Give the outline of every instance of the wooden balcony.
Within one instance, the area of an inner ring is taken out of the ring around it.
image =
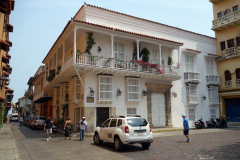
[[[209,105],[219,105],[220,103],[219,102],[219,98],[217,98],[209,97]]]
[[[218,76],[213,75],[210,75],[206,76],[206,81],[207,85],[220,85],[220,77]]]
[[[198,103],[198,97],[193,96],[189,95],[187,95],[187,105],[197,105]]]
[[[229,81],[225,81],[225,88],[232,87],[232,81],[230,79]]]
[[[47,91],[35,92],[33,99],[34,103],[42,103],[47,101],[52,100],[52,91],[46,90]]]
[[[201,82],[200,79],[200,73],[192,72],[185,72],[184,75],[184,79],[185,83],[190,83],[188,82],[193,83],[200,83]]]
[[[228,48],[222,51],[220,51],[220,54],[223,56],[219,58],[215,61],[223,61],[227,59],[240,57],[240,46],[236,46],[234,47]]]
[[[225,30],[223,29],[229,28],[233,26],[238,25],[238,24],[240,21],[240,11],[236,11],[232,13],[224,16],[212,21],[213,23],[212,30],[216,31],[221,30]]]

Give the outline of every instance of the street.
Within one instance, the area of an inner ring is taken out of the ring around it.
[[[182,135],[182,131],[154,133],[154,141],[149,150],[142,149],[141,145],[129,145],[125,147],[124,151],[120,152],[115,151],[114,146],[108,143],[104,143],[98,146],[94,144],[92,138],[86,137],[84,141],[79,141],[79,137],[72,137],[72,140],[64,140],[63,136],[59,134],[53,134],[51,140],[47,143],[45,136],[45,132],[42,130],[32,130],[25,126],[19,127],[19,123],[13,123],[9,124],[4,124],[5,126],[0,133],[0,148],[4,149],[7,144],[4,143],[13,143],[13,152],[6,153],[4,150],[0,153],[1,157],[8,157],[7,160],[13,159],[36,160],[42,160],[49,159],[47,160],[72,159],[85,159],[89,160],[100,159],[137,159],[135,160],[144,159],[240,159],[240,128],[237,127],[224,129],[213,129],[191,130],[190,133],[191,143],[186,143],[186,138]],[[4,134],[4,130],[6,132],[9,126],[9,135]],[[10,154],[14,154],[16,158],[10,157]]]

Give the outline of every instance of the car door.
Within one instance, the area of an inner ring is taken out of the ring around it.
[[[105,121],[100,128],[100,139],[103,140],[107,140],[107,134],[109,126],[111,119],[109,119]]]
[[[114,133],[116,129],[117,119],[112,119],[107,132],[107,139],[108,141],[113,142],[114,134]]]

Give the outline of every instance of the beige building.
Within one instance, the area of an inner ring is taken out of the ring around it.
[[[213,5],[213,11],[214,17],[212,29],[215,33],[216,39],[216,50],[218,57],[216,57],[217,66],[221,84],[219,87],[220,104],[220,116],[226,116],[228,121],[236,122],[240,122],[240,27],[237,25],[240,21],[240,13],[239,9],[240,5],[240,0],[209,0]]]

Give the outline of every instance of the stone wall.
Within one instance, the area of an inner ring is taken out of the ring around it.
[[[84,115],[86,118],[87,123],[88,123],[87,127],[88,127],[86,132],[93,132],[94,130],[94,122],[96,121],[95,116],[95,109],[97,108],[93,107],[85,107],[84,110]]]
[[[166,126],[169,127],[173,127],[172,120],[171,102],[171,95],[170,90],[172,86],[172,85],[161,84],[147,83],[146,82],[147,92],[147,102],[148,120],[149,122],[153,127],[152,122],[152,108],[151,97],[152,93],[164,93],[165,98],[165,102],[166,120]]]

